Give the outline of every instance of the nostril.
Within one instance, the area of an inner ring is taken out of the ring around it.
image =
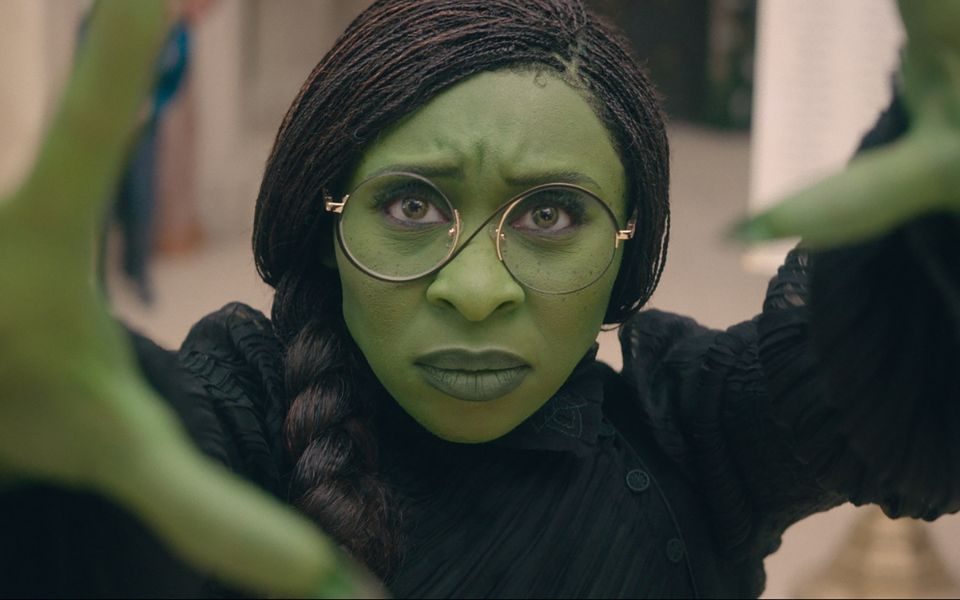
[[[495,314],[505,312],[522,303],[526,293],[497,259],[485,258],[483,264],[476,260],[464,260],[460,256],[438,272],[426,291],[426,297],[429,303],[442,308],[451,308],[470,321],[482,321]]]
[[[449,300],[445,298],[438,298],[434,300],[434,303],[446,309],[450,309],[457,310],[457,308],[454,303]]]

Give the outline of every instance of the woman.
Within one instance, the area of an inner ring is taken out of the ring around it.
[[[653,89],[616,35],[575,2],[377,2],[357,18],[309,77],[281,126],[258,197],[254,242],[258,271],[277,290],[270,320],[243,305],[230,305],[196,324],[176,358],[139,338],[135,344],[143,373],[174,408],[198,445],[239,474],[298,507],[399,596],[757,596],[763,589],[762,561],[791,522],[844,501],[880,503],[891,514],[930,518],[958,509],[955,383],[947,367],[957,362],[957,331],[931,325],[954,318],[956,218],[944,216],[910,224],[868,245],[813,256],[795,252],[772,283],[761,316],[721,333],[668,313],[638,312],[656,286],[665,256],[668,218],[667,144]],[[67,502],[57,492],[29,490],[4,511],[17,544],[33,541],[42,561],[9,558],[18,584],[40,576],[57,591],[199,594],[204,577],[175,562],[112,509]],[[620,375],[594,360],[591,348],[601,324],[621,325],[625,371]],[[907,126],[895,105],[876,128],[872,144],[893,138]],[[821,361],[816,348],[840,349],[843,360]],[[908,346],[917,358],[889,361]],[[895,273],[903,288],[889,288],[886,271]]]

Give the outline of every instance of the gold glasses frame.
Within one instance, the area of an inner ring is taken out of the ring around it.
[[[508,216],[514,207],[530,196],[546,189],[563,188],[583,193],[597,200],[608,214],[615,226],[614,249],[619,248],[621,242],[629,241],[635,236],[637,213],[635,209],[625,227],[621,229],[613,210],[598,196],[587,188],[567,182],[550,182],[538,185],[524,191],[503,203],[484,220],[461,244],[462,222],[460,212],[438,186],[424,176],[415,173],[399,171],[389,171],[376,174],[359,183],[354,189],[358,189],[368,182],[376,178],[388,176],[401,176],[414,178],[429,186],[443,198],[452,210],[453,222],[447,233],[452,239],[450,250],[436,265],[423,272],[406,276],[389,276],[372,270],[355,257],[345,242],[342,230],[342,214],[352,193],[345,194],[338,202],[324,190],[324,210],[338,216],[337,231],[337,241],[344,254],[353,265],[366,274],[378,280],[395,283],[409,282],[431,275],[439,271],[452,261],[480,232],[487,228],[497,215],[500,215],[493,237],[498,259],[513,278],[526,287],[543,293],[560,295],[576,292],[592,285],[609,267],[609,263],[594,280],[576,289],[560,292],[553,292],[539,289],[526,283],[517,277],[503,258],[500,242],[507,238],[503,230]]]

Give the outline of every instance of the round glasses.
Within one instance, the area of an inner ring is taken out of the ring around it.
[[[325,196],[325,210],[339,214],[337,237],[345,256],[358,268],[374,278],[392,282],[411,281],[434,273],[451,261],[477,234],[486,229],[492,233],[498,257],[512,276],[527,288],[547,294],[562,294],[578,291],[597,281],[611,265],[621,241],[632,239],[636,223],[632,220],[621,230],[611,209],[593,193],[574,184],[552,183],[537,186],[507,201],[461,243],[462,225],[460,213],[434,184],[422,176],[410,173],[391,172],[374,176],[362,182],[339,202]]]

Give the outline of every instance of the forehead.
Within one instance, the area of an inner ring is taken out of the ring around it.
[[[478,183],[497,188],[511,188],[512,183],[565,174],[579,176],[611,205],[622,204],[625,187],[623,167],[606,128],[580,92],[553,75],[530,72],[496,71],[475,75],[451,87],[383,133],[364,153],[351,179],[353,185],[380,171],[404,168],[417,171],[452,185]]]

